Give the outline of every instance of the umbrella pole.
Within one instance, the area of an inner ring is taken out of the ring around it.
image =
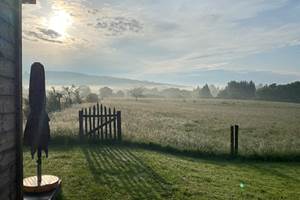
[[[38,148],[37,157],[38,155],[37,164],[37,177],[38,187],[41,186],[42,177],[41,166],[42,162],[41,158],[42,156],[42,152],[40,148]]]

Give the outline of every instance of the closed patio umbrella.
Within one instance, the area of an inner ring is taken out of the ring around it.
[[[39,184],[41,181],[41,157],[43,150],[48,158],[48,145],[50,137],[50,131],[49,122],[50,120],[46,111],[46,103],[45,80],[45,75],[44,66],[40,63],[33,63],[31,67],[30,77],[29,94],[29,100],[30,112],[27,121],[24,133],[24,144],[30,146],[32,159],[33,159],[36,152],[38,153],[38,158],[37,162],[38,166],[37,173],[38,171],[38,178]]]

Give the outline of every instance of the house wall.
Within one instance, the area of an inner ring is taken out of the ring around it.
[[[21,199],[22,195],[21,189],[22,179],[22,167],[21,134],[22,130],[21,109],[21,90],[22,86],[21,75],[21,51],[22,47],[21,36],[21,0],[0,0],[0,200],[13,199]]]

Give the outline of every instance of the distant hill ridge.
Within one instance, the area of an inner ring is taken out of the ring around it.
[[[160,83],[148,81],[143,81],[130,79],[105,76],[90,75],[81,73],[74,72],[60,71],[46,71],[46,83],[49,85],[73,85],[71,84],[78,85],[98,85],[120,87],[175,87],[185,87],[183,86]],[[29,82],[29,74],[30,73],[26,72],[23,75],[23,82],[26,86]]]

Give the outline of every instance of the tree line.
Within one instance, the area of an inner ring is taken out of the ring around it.
[[[300,81],[298,81],[284,85],[279,85],[275,84],[267,85],[257,90],[256,95],[256,96],[258,99],[267,100],[278,101],[293,102],[300,103]]]
[[[136,98],[141,97],[158,97],[181,98],[212,98],[235,99],[244,99],[276,101],[289,102],[293,102],[300,103],[300,81],[293,82],[288,84],[276,85],[278,84],[262,85],[256,86],[253,81],[231,81],[227,83],[226,88],[221,89],[213,85],[205,84],[202,88],[198,87],[192,91],[183,89],[175,88],[170,88],[159,90],[156,88],[151,89],[143,88],[135,89],[132,93]]]
[[[220,91],[218,95],[219,98],[242,99],[253,99],[273,101],[292,102],[300,103],[300,81],[298,81],[287,84],[278,85],[274,83],[274,84],[267,85],[261,86],[257,89],[253,81],[248,82],[246,81],[236,82],[238,81],[232,81],[227,84],[227,85],[224,90]]]
[[[88,103],[97,102],[102,98],[103,99],[104,98],[113,96],[118,97],[123,97],[124,95],[123,91],[120,90],[114,93],[112,89],[108,87],[104,87],[100,89],[99,90],[99,94],[93,93],[90,88],[89,86],[85,86],[85,85],[77,87],[78,86],[72,85],[70,86],[63,86],[59,89],[52,87],[48,90],[47,89],[46,102],[46,109],[49,113],[63,110],[64,109],[68,108],[75,104],[80,104],[86,102]],[[23,97],[23,113],[25,117],[26,118],[29,112],[29,105],[28,96],[27,98],[25,94],[25,97]]]
[[[85,85],[77,87],[75,85],[69,86],[64,86],[59,90],[54,87],[47,91],[47,111],[52,112],[59,111],[75,104],[80,104],[84,102],[96,102],[109,97],[116,97],[120,98],[125,97],[132,97],[136,100],[147,97],[150,98],[179,98],[183,99],[194,98],[214,98],[237,99],[253,99],[273,101],[295,102],[300,104],[300,81],[295,82],[283,85],[271,84],[257,87],[253,81],[230,81],[224,89],[211,85],[205,84],[202,88],[198,87],[192,90],[181,89],[177,88],[168,88],[162,89],[138,87],[123,91],[119,90],[115,91],[108,87],[99,88],[98,93],[93,93],[89,86],[85,86]],[[23,104],[24,115],[27,116],[29,110],[28,99],[24,97]]]

